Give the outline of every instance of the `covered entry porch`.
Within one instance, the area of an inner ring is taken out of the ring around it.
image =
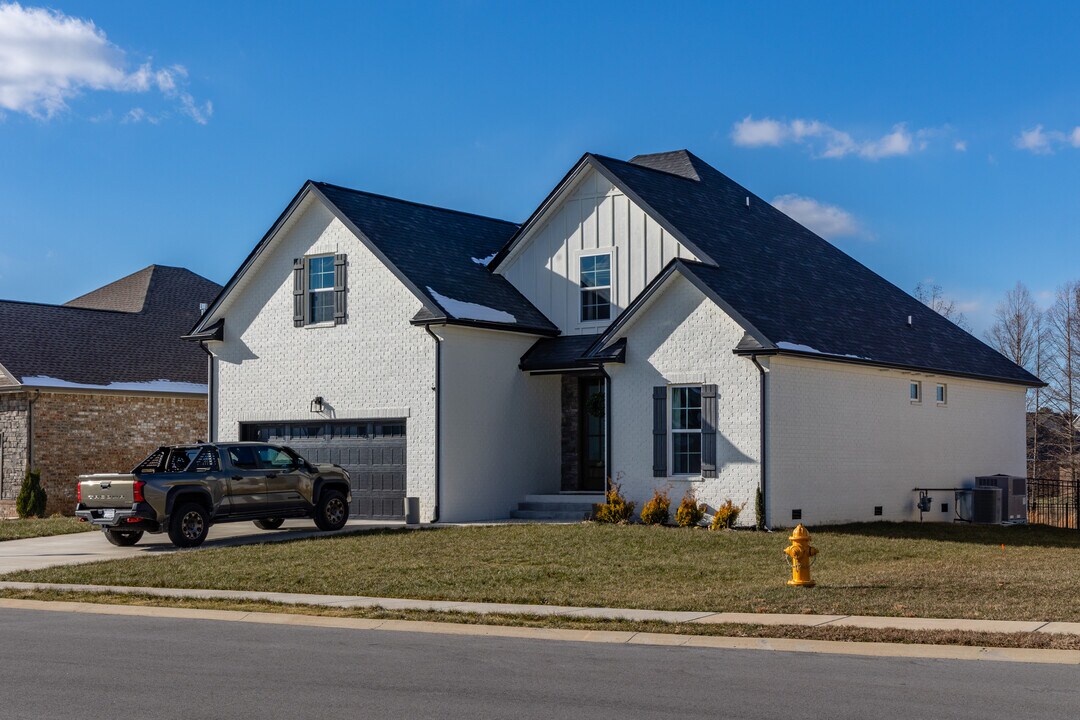
[[[590,515],[594,504],[603,502],[610,475],[610,437],[612,432],[608,402],[610,378],[604,369],[606,363],[624,361],[625,344],[620,345],[601,361],[581,361],[581,357],[597,338],[594,334],[541,339],[522,357],[521,370],[532,375],[560,375],[560,463],[559,494],[528,495],[511,517],[523,519],[579,520]]]

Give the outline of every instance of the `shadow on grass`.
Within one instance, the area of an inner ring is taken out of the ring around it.
[[[874,522],[829,526],[825,525],[812,527],[811,532],[891,539],[905,539],[939,541],[986,545],[1074,548],[1080,548],[1080,531],[1040,525],[1017,525],[1007,526],[985,525],[973,525],[961,523]]]

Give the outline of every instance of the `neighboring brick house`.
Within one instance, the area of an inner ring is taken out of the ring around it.
[[[60,306],[0,300],[0,457],[0,516],[13,514],[15,498],[28,467],[39,470],[49,496],[48,513],[73,511],[75,477],[83,473],[128,470],[158,444],[193,441],[207,434],[206,391],[207,356],[198,346],[181,339],[221,287],[183,268],[151,266]]]
[[[460,521],[541,516],[600,500],[608,478],[617,478],[639,506],[658,488],[669,488],[675,503],[690,488],[713,509],[726,499],[748,506],[740,521],[752,523],[759,490],[769,525],[917,518],[915,486],[956,487],[988,473],[1024,474],[1025,391],[1041,381],[685,150],[637,157],[628,162],[586,153],[522,225],[308,181],[244,262],[191,333],[210,349],[210,433],[216,440],[263,439],[290,444],[316,460],[339,462],[353,474],[354,513],[368,517],[400,517],[415,496],[422,521]],[[951,519],[952,511],[939,511],[926,519]]]

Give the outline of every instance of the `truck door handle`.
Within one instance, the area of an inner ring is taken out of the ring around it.
[[[231,480],[236,481],[240,481],[243,479],[242,476],[237,475],[233,475],[232,477],[231,475]]]
[[[277,477],[278,473],[274,472],[273,472],[265,474],[267,475],[264,476],[269,479],[272,479]]]

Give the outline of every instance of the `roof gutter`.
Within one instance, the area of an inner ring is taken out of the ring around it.
[[[752,357],[780,355],[784,356],[873,367],[941,375],[946,376],[1010,384],[1033,388],[1045,388],[1048,384],[1036,378],[1037,382],[1026,381],[1017,379],[971,373],[882,361],[825,354],[796,351],[776,348],[756,349],[736,349],[733,354]]]
[[[442,362],[441,353],[442,340],[432,330],[430,324],[425,324],[424,329],[433,339],[435,343],[435,384],[432,389],[435,393],[435,473],[434,481],[435,491],[435,503],[431,523],[438,523],[440,518],[441,492],[441,371]]]

